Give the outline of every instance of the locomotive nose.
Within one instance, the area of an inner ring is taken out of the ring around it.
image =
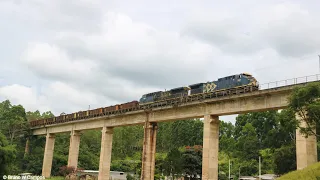
[[[252,78],[252,82],[254,86],[258,87],[259,85],[258,81],[254,78]]]

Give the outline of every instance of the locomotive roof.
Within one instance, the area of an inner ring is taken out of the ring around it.
[[[247,73],[242,73],[243,75],[252,76],[251,74]]]
[[[173,91],[180,90],[189,89],[189,87],[179,87],[177,88],[172,89],[169,91]]]
[[[155,92],[144,94],[147,96],[149,96],[155,94],[163,92],[161,91],[157,91]]]
[[[218,79],[218,81],[220,81],[224,79],[233,78],[239,75],[252,76],[251,74],[247,73],[242,73],[240,74],[232,75],[221,78]]]
[[[189,87],[197,86],[205,84],[203,83],[197,83],[195,84],[189,85]]]

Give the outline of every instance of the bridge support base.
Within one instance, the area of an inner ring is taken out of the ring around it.
[[[202,171],[202,179],[205,180],[218,180],[218,160],[219,140],[219,125],[220,121],[218,116],[205,115],[204,118],[203,140],[203,150]]]
[[[306,139],[304,135],[300,133],[299,129],[297,129],[296,132],[296,154],[297,166],[297,170],[303,169],[304,168],[312,164],[317,162],[317,141],[316,136],[312,135],[308,136]],[[303,121],[299,115],[296,115],[296,118],[301,121],[299,122],[301,123],[300,126],[305,127],[306,127],[306,123]],[[313,131],[316,132],[316,130]]]
[[[98,180],[109,180],[110,176],[111,155],[112,151],[112,142],[113,132],[113,128],[103,127],[102,131],[101,146],[100,156],[99,171]]]
[[[42,176],[46,177],[44,178],[49,178],[51,176],[51,172],[53,156],[54,149],[55,135],[53,134],[49,134],[49,132],[46,136],[46,141],[44,155],[42,171]]]
[[[68,167],[72,167],[77,168],[78,162],[79,149],[80,141],[80,135],[81,135],[79,131],[71,131],[69,152],[68,161]]]
[[[158,123],[151,123],[147,121],[145,124],[144,129],[144,141],[143,148],[142,161],[141,180],[154,180],[155,162],[156,144],[157,124]]]

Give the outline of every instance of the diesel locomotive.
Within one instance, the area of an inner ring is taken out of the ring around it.
[[[215,81],[194,84],[187,86],[175,88],[168,91],[159,91],[145,94],[140,98],[139,102],[135,100],[135,101],[130,102],[91,110],[81,111],[75,113],[67,114],[60,114],[60,116],[49,118],[30,121],[30,125],[33,127],[73,121],[88,118],[108,115],[115,114],[119,114],[131,111],[141,110],[161,106],[172,105],[172,104],[188,102],[190,101],[223,96],[234,94],[245,93],[254,91],[259,90],[259,86],[258,82],[251,74],[245,73],[234,75],[221,78]]]
[[[145,94],[140,98],[139,102],[140,106],[156,102],[157,101],[165,100],[180,97],[184,97],[197,94],[203,94],[212,93],[218,91],[228,90],[248,87],[253,89],[251,90],[257,90],[258,88],[258,82],[251,74],[245,73],[241,73],[243,74],[234,75],[221,78],[220,78],[216,81],[209,82],[205,83],[199,83],[187,86],[188,87],[183,87],[175,88],[165,92],[161,91]]]

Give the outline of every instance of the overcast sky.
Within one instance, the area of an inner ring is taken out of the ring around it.
[[[8,99],[14,104],[21,104],[29,111],[41,110],[41,112],[51,110],[55,115],[88,109],[89,105],[96,108],[139,99],[142,94],[201,82],[212,81],[225,76],[246,72],[251,73],[262,83],[319,73],[318,54],[320,54],[320,29],[319,12],[320,2],[316,0],[303,1],[293,0],[263,0],[225,1],[201,0],[152,1],[148,0],[125,1],[121,0],[56,0],[52,1],[34,0],[0,0],[0,101]]]

